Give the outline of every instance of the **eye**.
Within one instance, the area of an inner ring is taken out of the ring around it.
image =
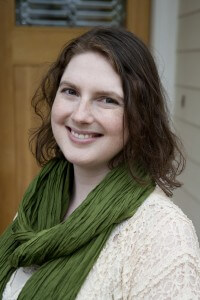
[[[102,102],[106,104],[120,105],[118,104],[120,103],[116,100],[112,98],[106,97],[102,99]]]
[[[73,96],[78,94],[77,93],[75,89],[69,88],[63,88],[61,91],[61,93],[65,93],[65,94]]]

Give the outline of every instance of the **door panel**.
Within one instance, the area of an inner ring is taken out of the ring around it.
[[[34,90],[38,86],[41,77],[51,62],[53,62],[61,48],[65,43],[88,30],[88,28],[72,28],[15,26],[15,9],[14,0],[0,0],[0,107],[0,131],[1,145],[0,168],[0,231],[1,233],[15,215],[20,201],[23,194],[28,185],[39,169],[28,147],[28,134],[30,129],[36,125],[36,119],[33,117],[30,103]],[[134,32],[148,43],[149,33],[150,0],[127,0],[127,28]]]
[[[48,63],[54,61],[58,54],[62,46],[70,40],[80,35],[88,30],[88,28],[72,28],[74,29],[55,27],[30,27],[16,26],[13,29],[12,38],[13,63],[18,64],[33,64]]]
[[[28,141],[29,135],[29,130],[37,126],[37,119],[33,116],[33,112],[30,105],[32,96],[37,86],[42,75],[46,71],[46,67],[35,65],[17,65],[14,67],[13,82],[15,87],[14,108],[15,115],[14,117],[15,139],[15,157],[16,191],[16,205],[15,209],[17,209],[18,203],[22,197],[25,190],[35,174],[38,172],[39,168],[33,159],[32,155],[29,149],[29,145]]]

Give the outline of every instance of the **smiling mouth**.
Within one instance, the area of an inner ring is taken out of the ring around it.
[[[82,140],[86,139],[90,139],[98,137],[100,137],[103,135],[98,133],[93,133],[85,132],[77,131],[69,127],[66,127],[70,132],[73,137],[74,135],[74,137]]]

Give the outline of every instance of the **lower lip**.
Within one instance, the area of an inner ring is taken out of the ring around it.
[[[89,144],[93,142],[94,142],[102,136],[96,137],[95,137],[84,139],[80,139],[76,137],[73,135],[72,135],[71,131],[67,128],[68,135],[70,140],[74,143],[81,145],[85,144]]]

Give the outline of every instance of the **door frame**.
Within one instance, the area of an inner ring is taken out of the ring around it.
[[[15,0],[0,0],[0,89],[0,133],[1,141],[0,172],[0,233],[4,229],[13,218],[17,211],[18,203],[16,199],[17,181],[17,169],[16,140],[15,127],[16,123],[15,116],[15,91],[13,75],[13,66],[18,65],[41,63],[53,61],[58,51],[63,43],[63,33],[66,34],[67,39],[71,39],[81,34],[90,28],[59,28],[58,34],[58,28],[50,27],[45,27],[15,26]],[[127,0],[126,5],[127,16],[126,17],[126,28],[137,35],[147,43],[149,42],[149,37],[151,0]],[[44,50],[46,45],[46,40],[49,36],[50,32],[52,37],[51,50],[49,53]],[[23,52],[20,46],[23,45]],[[37,56],[37,60],[33,59]],[[36,45],[39,47],[32,47]],[[21,167],[24,168],[23,164]]]

